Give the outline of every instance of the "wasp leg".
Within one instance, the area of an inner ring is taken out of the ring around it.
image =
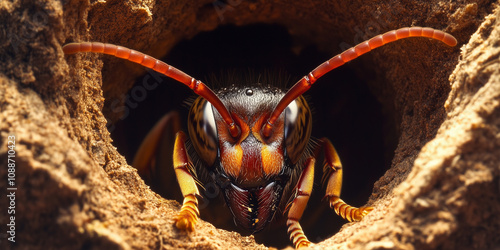
[[[135,155],[132,166],[138,170],[138,173],[149,181],[157,176],[160,169],[156,169],[156,157],[159,150],[169,152],[170,157],[173,150],[172,146],[174,143],[174,136],[180,129],[180,119],[177,112],[170,112],[162,117],[149,132],[143,141]],[[170,148],[164,149],[160,149],[162,145],[170,146]],[[170,159],[167,164],[172,164],[172,159]],[[164,140],[167,142],[162,142]]]
[[[303,171],[300,177],[295,190],[295,196],[289,205],[290,205],[287,222],[288,230],[289,235],[290,233],[290,239],[297,248],[310,246],[310,242],[305,235],[299,223],[300,218],[301,218],[304,211],[308,202],[312,189],[314,181],[314,171],[315,159],[311,157],[306,161],[306,167]]]
[[[366,207],[356,208],[345,203],[340,197],[342,182],[342,165],[335,149],[331,142],[327,138],[322,138],[320,147],[323,148],[325,156],[325,165],[323,170],[324,172],[323,180],[327,181],[327,185],[325,197],[329,199],[330,206],[337,214],[351,222],[354,221],[359,221],[373,209],[373,207]]]
[[[197,196],[200,195],[195,181],[190,171],[189,171],[191,163],[185,146],[186,136],[184,132],[180,131],[177,134],[174,146],[173,162],[176,175],[181,191],[184,197],[183,204],[177,216],[174,218],[176,222],[176,227],[183,230],[194,231],[194,226],[198,220],[199,216],[198,203]]]

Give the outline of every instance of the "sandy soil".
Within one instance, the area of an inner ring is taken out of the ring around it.
[[[162,58],[180,41],[225,24],[241,26],[255,23],[278,24],[285,27],[299,49],[307,42],[333,54],[339,48],[331,44],[352,44],[361,38],[404,26],[429,26],[449,32],[457,37],[459,44],[455,49],[416,40],[402,42],[374,51],[372,56],[360,61],[361,70],[369,68],[373,76],[364,81],[394,122],[397,136],[390,167],[375,184],[368,202],[376,209],[360,223],[347,223],[332,237],[318,240],[315,249],[500,249],[500,221],[498,217],[500,210],[500,11],[494,1],[369,1],[302,1],[292,4],[285,1],[199,1],[101,1],[67,0],[30,1],[9,0],[0,2],[0,163],[0,188],[1,194],[15,192],[15,202],[5,195],[0,196],[0,245],[19,249],[104,249],[160,248],[171,249],[265,249],[265,245],[256,243],[253,236],[243,237],[239,233],[219,229],[201,220],[194,233],[187,234],[174,229],[172,217],[180,207],[176,201],[164,199],[149,188],[117,150],[108,130],[108,121],[116,122],[123,114],[115,111],[110,100],[123,99],[143,70],[136,66],[94,54],[64,55],[60,46],[73,41],[100,41],[123,45]],[[8,147],[14,139],[15,135],[15,178],[9,187],[8,156],[13,154]],[[10,217],[7,207],[15,205],[15,243],[8,242]],[[401,53],[411,46],[413,51]]]

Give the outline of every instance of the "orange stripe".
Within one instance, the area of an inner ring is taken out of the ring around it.
[[[238,144],[233,147],[226,147],[221,152],[223,157],[221,157],[222,164],[226,173],[233,177],[238,177],[242,164],[243,155],[243,151],[240,144]]]
[[[267,145],[264,145],[261,151],[261,156],[263,167],[263,169],[266,175],[276,175],[280,172],[283,165],[283,156],[282,152],[278,149],[271,147]]]

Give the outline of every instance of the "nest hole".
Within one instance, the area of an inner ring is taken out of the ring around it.
[[[390,166],[397,140],[399,136],[394,121],[395,114],[387,113],[393,107],[383,107],[366,82],[372,75],[360,75],[359,72],[377,73],[367,68],[363,69],[365,64],[354,61],[329,73],[320,79],[305,95],[313,111],[313,138],[325,137],[331,140],[340,155],[344,168],[343,185],[341,197],[347,202],[355,206],[365,205],[373,191],[373,185]],[[215,88],[211,83],[211,79],[221,77],[230,72],[237,74],[278,74],[290,77],[286,87],[290,87],[299,79],[321,63],[334,55],[320,50],[311,41],[307,44],[296,42],[284,26],[259,24],[248,26],[224,26],[210,32],[201,33],[193,38],[179,43],[169,52],[164,61]],[[174,110],[180,113],[184,132],[186,127],[188,108],[185,101],[195,96],[193,92],[183,85],[171,79],[147,72],[144,76],[139,77],[127,95],[129,112],[112,127],[111,134],[118,150],[131,163],[135,153],[146,134],[163,115]],[[334,213],[323,199],[324,191],[321,185],[321,166],[317,170],[313,193],[301,222],[305,232],[311,241],[319,242],[335,234],[346,221]],[[291,245],[283,223],[280,231],[271,226],[255,235],[257,242],[270,246],[282,248]],[[173,184],[169,192],[156,190],[166,198],[182,201],[177,183]],[[244,235],[249,234],[232,224],[222,223],[201,217],[220,228],[237,231]],[[145,88],[145,84],[152,88]],[[272,230],[272,234],[266,233]]]

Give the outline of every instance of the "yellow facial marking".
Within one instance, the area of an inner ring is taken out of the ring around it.
[[[278,175],[281,170],[281,168],[283,164],[283,155],[280,151],[280,149],[276,148],[266,145],[265,144],[262,148],[261,153],[262,162],[263,166],[263,169],[266,175]]]
[[[221,157],[221,160],[226,172],[231,176],[235,177],[238,176],[242,165],[243,154],[243,150],[239,144],[238,144],[233,147],[225,147],[224,153],[224,157]]]

